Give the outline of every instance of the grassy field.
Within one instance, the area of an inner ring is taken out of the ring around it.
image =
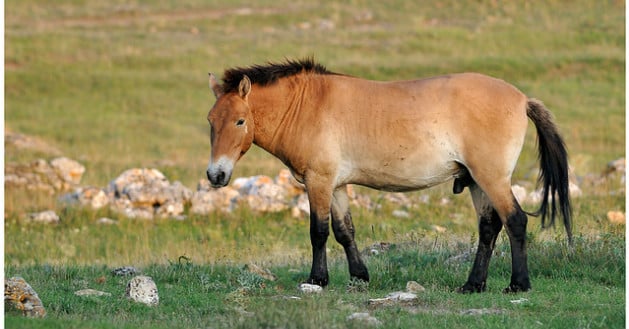
[[[503,4],[491,1],[423,1],[367,2],[246,1],[77,1],[9,0],[5,2],[5,130],[34,136],[88,168],[81,184],[101,187],[130,167],[153,167],[192,188],[203,178],[209,155],[209,130],[205,117],[215,99],[207,87],[207,71],[221,75],[225,68],[313,55],[331,70],[377,80],[397,80],[473,70],[508,80],[532,97],[542,99],[553,112],[568,145],[571,164],[578,178],[602,173],[607,162],[625,155],[625,3],[620,1],[514,1]],[[373,279],[369,288],[346,293],[348,277],[342,249],[330,238],[331,286],[320,296],[301,296],[294,287],[309,274],[308,221],[284,214],[258,214],[242,209],[230,214],[188,217],[185,221],[140,221],[121,218],[112,212],[64,208],[55,196],[15,190],[5,190],[5,276],[22,275],[38,292],[48,310],[48,318],[34,321],[8,313],[5,325],[12,328],[180,328],[241,327],[326,328],[363,327],[345,319],[352,312],[370,311],[387,328],[419,327],[452,328],[550,327],[555,328],[620,328],[625,326],[625,229],[606,222],[607,210],[625,210],[625,195],[614,192],[625,184],[616,181],[596,186],[582,185],[584,196],[575,200],[575,251],[567,252],[561,230],[540,231],[538,219],[529,220],[532,293],[505,296],[499,292],[507,285],[510,273],[509,243],[502,236],[490,272],[488,293],[461,296],[451,292],[464,282],[472,263],[446,264],[447,259],[475,248],[476,223],[468,194],[452,196],[449,185],[411,194],[412,199],[427,193],[432,203],[408,209],[413,219],[393,219],[393,205],[385,204],[378,210],[353,209],[360,249],[382,240],[401,246],[367,260]],[[157,308],[144,307],[123,299],[125,279],[108,276],[112,267],[134,264],[156,280],[162,300]],[[366,300],[404,289],[407,280],[416,280],[428,289],[412,306],[369,309]],[[255,147],[239,163],[234,176],[275,175],[283,165]],[[536,167],[535,132],[531,129],[514,178],[533,185]],[[25,162],[54,156],[52,151],[19,149],[6,144],[4,162]],[[33,225],[22,220],[25,212],[56,209],[63,219],[57,226]],[[249,261],[268,267],[279,279],[268,283],[242,270]],[[112,297],[82,299],[72,293],[86,287],[112,292]],[[115,226],[98,226],[95,219],[106,216],[119,220]],[[488,309],[489,315],[466,315],[469,309]],[[433,224],[447,228],[446,234],[433,232]],[[452,200],[446,207],[437,203],[443,196]],[[377,199],[380,193],[359,190]],[[301,300],[287,300],[282,296],[300,296]],[[510,302],[525,297],[524,304]],[[180,263],[180,255],[191,261]]]

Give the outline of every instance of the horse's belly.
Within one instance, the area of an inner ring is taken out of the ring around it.
[[[427,165],[422,166],[421,163],[384,163],[381,167],[367,168],[364,167],[354,171],[348,183],[358,184],[380,190],[398,192],[418,190],[425,189],[446,182],[463,174],[465,170],[461,165],[454,161],[437,164]]]

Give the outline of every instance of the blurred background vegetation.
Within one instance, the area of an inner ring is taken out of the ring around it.
[[[207,85],[207,72],[221,76],[224,68],[312,56],[331,70],[376,80],[399,80],[466,71],[482,72],[508,81],[532,97],[542,99],[553,112],[568,145],[571,165],[578,176],[601,173],[608,162],[625,155],[625,3],[621,1],[463,1],[453,0],[431,1],[217,1],[195,0],[171,1],[9,0],[5,2],[5,130],[35,136],[68,157],[78,160],[88,168],[81,184],[101,187],[131,167],[154,167],[191,188],[203,178],[210,152],[207,113],[215,100]],[[291,221],[287,215],[263,216],[246,212],[189,219],[186,223],[123,223],[117,228],[92,227],[95,218],[109,213],[72,210],[64,214],[64,224],[54,229],[16,225],[24,212],[59,207],[55,196],[19,191],[5,191],[5,211],[8,251],[27,250],[49,253],[40,259],[87,261],[91,259],[121,262],[142,257],[147,262],[197,253],[201,259],[216,260],[225,257],[255,257],[273,250],[300,248],[307,255],[307,226],[304,221]],[[413,220],[394,219],[386,212],[355,211],[359,236],[377,240],[391,239],[400,234],[420,235],[433,224],[445,225],[450,231],[474,234],[476,224],[467,194],[446,208],[433,204],[412,209]],[[577,230],[600,229],[607,210],[624,208],[624,196],[605,196],[586,190],[576,205]],[[255,147],[239,163],[234,177],[263,174],[274,176],[283,164]],[[514,179],[535,183],[537,166],[534,131],[531,127]],[[6,145],[4,162],[25,162],[52,156],[47,150],[25,150]],[[117,246],[135,242],[134,234],[143,238],[137,253],[119,257],[130,250]],[[451,185],[429,191],[438,199],[450,193]],[[70,253],[45,242],[47,235],[50,243],[68,244]],[[29,253],[13,261],[29,261]],[[92,248],[71,247],[92,242]],[[189,238],[201,244],[192,248]],[[23,239],[12,238],[17,231]],[[206,249],[210,245],[222,252]]]

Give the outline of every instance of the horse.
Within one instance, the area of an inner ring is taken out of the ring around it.
[[[505,294],[531,290],[527,261],[526,242],[527,215],[540,216],[543,229],[553,224],[560,211],[568,237],[572,242],[567,150],[551,114],[541,101],[528,97],[506,81],[476,73],[462,73],[405,81],[373,81],[333,72],[311,58],[225,69],[221,83],[209,72],[209,86],[217,100],[206,116],[210,126],[211,153],[206,175],[213,187],[218,188],[228,184],[237,161],[255,144],[280,160],[288,167],[296,180],[305,185],[310,207],[310,234],[312,250],[312,265],[309,277],[305,282],[325,287],[329,281],[326,252],[330,221],[335,239],[344,248],[351,278],[368,282],[369,274],[355,242],[355,230],[348,203],[347,184],[354,184],[385,191],[405,192],[424,189],[453,180],[453,193],[458,194],[468,187],[478,219],[479,240],[474,262],[467,281],[457,291],[463,293],[485,292],[488,268],[498,235],[504,226],[510,242],[512,261],[511,280]],[[525,213],[512,193],[511,178],[525,140],[529,118],[536,126],[540,168],[539,180],[543,193],[539,210]]]

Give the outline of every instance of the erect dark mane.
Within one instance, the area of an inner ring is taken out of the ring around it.
[[[223,75],[223,83],[222,88],[225,93],[237,90],[240,82],[245,74],[251,80],[252,84],[267,85],[274,83],[281,78],[295,75],[304,72],[309,72],[319,74],[336,74],[329,71],[323,65],[316,63],[312,57],[299,60],[287,60],[283,63],[275,63],[269,62],[265,65],[255,65],[243,68],[239,67],[227,69]]]

